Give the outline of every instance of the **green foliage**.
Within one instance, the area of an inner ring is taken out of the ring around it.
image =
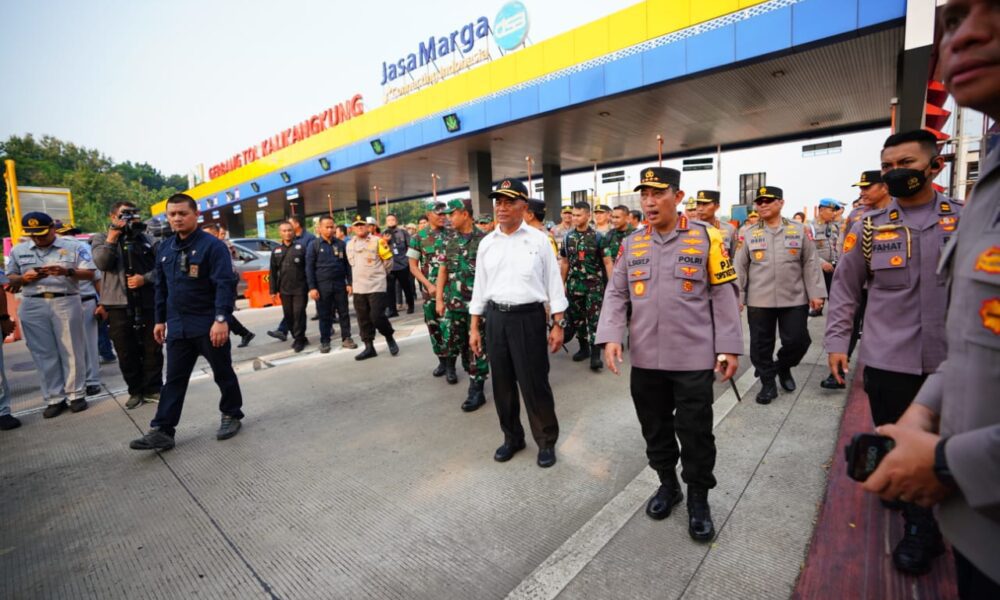
[[[0,160],[14,159],[18,185],[64,187],[71,189],[76,225],[88,233],[106,229],[108,211],[114,202],[125,200],[135,203],[147,217],[152,205],[174,193],[188,188],[186,178],[179,175],[165,176],[153,167],[145,163],[134,164],[130,161],[116,163],[96,150],[79,147],[50,136],[37,139],[30,134],[23,137],[13,136],[0,143]],[[0,235],[10,235],[5,209],[0,226]],[[6,189],[0,189],[0,198],[6,203]]]

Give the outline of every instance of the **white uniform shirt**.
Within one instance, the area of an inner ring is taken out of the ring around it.
[[[548,235],[522,222],[518,229],[509,235],[502,232],[499,226],[482,240],[478,249],[472,298],[469,307],[470,315],[484,315],[488,301],[507,304],[549,303],[552,313],[562,313],[568,306],[557,260],[553,252]]]

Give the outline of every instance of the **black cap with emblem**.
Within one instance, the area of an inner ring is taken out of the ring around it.
[[[34,211],[24,215],[21,222],[23,233],[28,236],[43,236],[47,234],[49,230],[53,225],[53,218],[44,212]]]
[[[721,197],[720,192],[712,190],[701,190],[696,193],[695,201],[698,203],[719,203]]]
[[[861,175],[860,181],[852,185],[852,187],[867,187],[873,184],[883,183],[881,171],[877,170],[870,170],[868,171],[864,171]]]
[[[663,189],[672,188],[676,190],[679,189],[680,179],[680,172],[674,169],[663,167],[648,167],[641,170],[639,176],[639,183],[634,189],[634,191],[639,191],[644,187],[649,187],[659,189]]]
[[[783,200],[783,191],[781,188],[773,186],[763,186],[758,189],[755,198],[767,198],[779,200]]]
[[[528,189],[522,182],[512,179],[505,179],[496,186],[494,191],[490,194],[490,198],[502,197],[526,200],[528,197]]]

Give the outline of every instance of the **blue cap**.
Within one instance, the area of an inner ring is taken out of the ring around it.
[[[830,208],[837,209],[843,207],[840,203],[835,200],[831,198],[824,198],[819,201],[818,207],[823,208]]]
[[[24,234],[30,236],[43,236],[47,234],[49,230],[53,225],[53,218],[44,212],[33,211],[26,214],[22,217],[21,223]]]

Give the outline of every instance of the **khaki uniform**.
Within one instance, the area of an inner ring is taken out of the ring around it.
[[[363,239],[354,236],[347,244],[347,257],[352,269],[353,292],[363,294],[386,291],[387,274],[393,265],[393,255],[387,244],[380,238],[370,235]]]

